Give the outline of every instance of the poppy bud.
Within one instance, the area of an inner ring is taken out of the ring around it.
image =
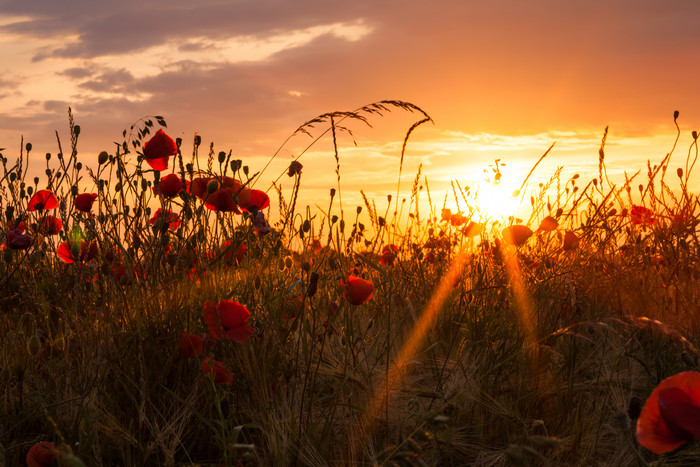
[[[362,212],[362,208],[361,206],[357,206],[356,211],[358,215]]]
[[[696,130],[692,131],[692,136],[695,141],[698,137],[698,134]]]
[[[319,276],[317,272],[313,272],[310,277],[309,286],[307,290],[307,296],[309,297],[313,297],[317,291],[317,288]]]
[[[310,229],[310,225],[311,225],[309,220],[305,220],[302,225],[302,229],[304,232],[308,232]]]
[[[201,145],[201,136],[197,135],[195,135],[194,140],[194,146],[197,147],[200,145]]]
[[[41,341],[36,333],[27,341],[27,349],[29,353],[32,357],[37,357],[41,351]]]
[[[243,166],[243,171],[246,176],[249,174],[249,167],[247,166]]]
[[[287,269],[291,269],[293,265],[293,261],[291,257],[289,256],[288,256],[284,258],[284,262],[285,266]]]
[[[27,188],[27,194],[31,196],[33,192],[33,186],[32,188],[31,186]]]
[[[638,419],[642,409],[642,402],[638,395],[633,395],[630,400],[627,413],[630,419],[634,420]]]
[[[27,142],[25,147],[27,152],[30,152],[32,149],[32,144]]]
[[[74,133],[76,136],[80,134],[81,130],[80,126],[79,125],[75,125],[73,131],[74,129]]]
[[[682,178],[683,174],[683,170],[682,168],[678,168],[677,170],[677,174],[679,178]]]
[[[103,151],[99,153],[98,158],[98,164],[103,165],[101,164],[105,164],[108,161],[109,157],[108,153],[105,151]]]
[[[280,258],[278,261],[278,268],[281,272],[282,271],[284,270],[286,266],[285,261],[283,258]]]
[[[332,199],[334,197],[336,192],[335,188],[331,188],[330,191],[330,195]]]
[[[48,162],[51,158],[51,154],[50,153],[46,153],[45,157]]]
[[[81,162],[77,162],[75,165],[77,171],[80,171],[82,168],[82,164]]]
[[[331,218],[331,224],[335,224],[338,220],[338,216],[337,215],[333,215]]]
[[[211,194],[218,190],[219,184],[217,180],[216,180],[211,180],[207,185],[207,191],[210,195]]]
[[[218,160],[220,164],[224,163],[224,162],[226,158],[226,153],[222,151],[221,150],[218,154]]]
[[[679,111],[677,110],[675,110],[673,116],[674,120],[676,120],[679,116]]]

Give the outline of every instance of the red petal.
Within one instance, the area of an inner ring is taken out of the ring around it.
[[[146,162],[155,170],[161,171],[167,169],[169,164],[169,156],[164,157],[148,159],[147,157]]]
[[[56,209],[59,205],[58,200],[54,194],[54,193],[49,190],[41,190],[36,192],[30,200],[28,206],[29,211],[52,209]]]
[[[58,246],[57,251],[57,255],[59,259],[65,263],[73,263],[74,261],[71,252],[71,247],[69,241],[64,241]]]
[[[347,279],[347,283],[341,282],[341,286],[345,288],[344,297],[354,305],[359,305],[364,303],[371,299],[373,295],[374,285],[370,282],[355,276],[349,276]]]
[[[242,343],[249,339],[255,332],[254,328],[247,324],[244,324],[225,331],[225,336],[233,340],[238,343]]]
[[[204,309],[203,313],[205,324],[206,322],[209,333],[213,338],[217,340],[221,339],[220,325],[219,320],[219,316],[217,312],[217,306],[212,302],[207,300],[204,304]]]
[[[690,420],[686,417],[678,414],[691,405],[694,409],[690,415],[697,414],[696,410],[700,405],[700,373],[692,371],[677,374],[662,381],[654,390],[647,400],[637,423],[637,440],[648,449],[658,454],[662,454],[676,449],[687,441],[687,433],[682,433],[683,430],[696,436],[698,432],[697,420]],[[672,422],[672,428],[667,425],[666,418]],[[676,390],[683,392],[683,396],[679,395]],[[665,412],[661,414],[662,406]]]
[[[242,325],[247,322],[250,316],[250,312],[244,306],[239,303],[228,300],[223,300],[219,302],[218,307],[219,316],[221,320],[222,327],[226,330],[235,328]]]

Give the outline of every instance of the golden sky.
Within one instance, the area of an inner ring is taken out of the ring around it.
[[[419,126],[408,145],[401,186],[408,190],[420,163],[440,206],[451,179],[468,186],[483,180],[483,172],[496,158],[506,162],[503,179],[517,186],[541,154],[556,140],[556,145],[532,180],[546,180],[561,165],[565,174],[597,174],[598,150],[604,127],[610,126],[605,158],[612,177],[645,169],[648,158],[657,163],[672,148],[675,137],[673,110],[680,110],[681,139],[670,166],[683,166],[692,141],[691,130],[700,129],[700,96],[696,90],[700,55],[700,3],[694,0],[654,1],[649,0],[568,2],[559,0],[425,1],[188,1],[58,2],[51,0],[10,0],[0,3],[0,146],[11,160],[17,155],[21,136],[33,143],[35,156],[56,152],[55,130],[67,141],[67,107],[71,106],[82,131],[79,149],[85,162],[102,150],[112,151],[124,128],[145,115],[164,115],[170,136],[183,138],[186,153],[196,130],[207,147],[213,141],[216,151],[232,151],[256,172],[300,124],[324,112],[354,109],[382,99],[409,101],[426,111],[435,123]],[[353,123],[354,141],[345,135],[340,138],[341,184],[347,203],[358,203],[360,189],[378,200],[395,191],[402,137],[419,116],[397,109],[381,117],[371,116],[372,128]],[[323,141],[299,159],[304,164],[302,197],[312,205],[335,185],[335,159]],[[301,134],[287,144],[256,186],[266,188],[311,139]],[[691,186],[698,191],[697,175]]]

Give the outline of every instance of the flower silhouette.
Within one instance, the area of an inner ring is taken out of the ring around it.
[[[524,225],[516,224],[505,228],[502,232],[503,241],[506,243],[511,244],[516,246],[520,246],[524,245],[533,233],[531,229]]]
[[[172,230],[176,230],[179,226],[179,219],[178,215],[169,210],[165,209],[159,208],[153,216],[149,220],[149,224],[153,225],[157,225],[158,221],[168,224],[168,228]]]
[[[184,333],[184,332],[180,334],[179,347],[183,355],[187,357],[202,356],[204,352],[204,346],[202,337],[198,335],[189,333]]]
[[[658,454],[666,453],[674,450],[686,442],[700,440],[700,373],[693,371],[686,371],[665,379],[656,387],[646,402],[641,412],[637,425],[637,440],[648,449]]]

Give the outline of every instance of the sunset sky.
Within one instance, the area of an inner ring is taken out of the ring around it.
[[[483,171],[497,158],[506,162],[503,180],[518,186],[536,160],[556,140],[555,147],[533,178],[545,181],[559,165],[566,173],[591,177],[597,172],[598,150],[604,127],[610,126],[605,158],[612,177],[641,170],[644,177],[647,158],[658,163],[671,148],[675,137],[673,110],[680,110],[681,139],[670,166],[684,166],[694,129],[700,129],[700,94],[697,87],[700,68],[700,2],[693,0],[659,0],[565,2],[560,0],[429,1],[181,1],[157,2],[128,0],[120,2],[33,0],[0,1],[0,146],[12,161],[18,154],[21,136],[33,143],[39,174],[45,152],[57,153],[55,130],[68,143],[67,109],[70,105],[82,131],[79,149],[86,163],[101,150],[113,151],[124,127],[146,115],[164,115],[170,136],[184,138],[183,152],[190,153],[194,131],[200,134],[206,148],[213,140],[215,151],[231,151],[254,171],[260,170],[279,146],[300,124],[325,112],[354,109],[384,99],[406,100],[425,110],[435,122],[418,127],[408,145],[402,183],[407,192],[420,162],[434,192],[433,201],[440,204],[452,178],[469,186],[483,179]],[[348,136],[340,137],[341,182],[345,202],[357,202],[360,188],[377,201],[395,191],[402,137],[419,115],[397,109],[383,116],[371,116],[372,128],[353,123],[357,148]],[[328,189],[335,186],[335,159],[323,141],[299,159],[304,165],[302,199],[326,206]],[[256,187],[266,189],[312,139],[299,134],[286,145]],[[691,185],[696,192],[700,184],[696,173]],[[287,190],[291,179],[281,178]]]

